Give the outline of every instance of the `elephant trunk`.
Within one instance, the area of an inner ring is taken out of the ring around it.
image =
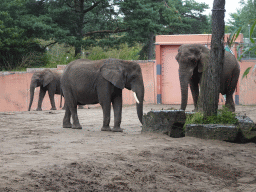
[[[181,91],[181,108],[179,109],[185,110],[187,105],[188,95],[188,89],[189,79],[190,79],[192,75],[186,71],[187,72],[179,72],[180,83]]]
[[[137,88],[132,88],[132,90],[134,93],[136,97],[135,99],[136,101],[137,114],[139,119],[141,123],[142,124],[143,124],[142,120],[143,114],[143,108],[144,92],[144,86],[142,82],[142,85],[135,87]]]
[[[28,111],[30,111],[32,104],[34,96],[34,92],[36,87],[33,83],[31,83],[30,88],[30,101]]]

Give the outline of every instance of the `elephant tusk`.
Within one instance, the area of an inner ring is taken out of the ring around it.
[[[137,103],[139,104],[140,103],[137,97],[135,92],[132,93],[134,93],[134,97]]]

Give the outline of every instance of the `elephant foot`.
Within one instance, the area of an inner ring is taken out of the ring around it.
[[[42,111],[42,108],[37,108],[36,111]]]
[[[121,127],[116,127],[115,129],[115,126],[112,130],[112,132],[123,132],[123,129],[119,128]]]
[[[54,108],[49,109],[51,110],[57,110],[56,107]]]
[[[72,125],[69,123],[65,123],[64,125],[63,123],[63,128],[72,128]]]
[[[72,127],[72,129],[82,129],[82,126],[80,124],[76,125],[73,124]]]
[[[109,126],[107,127],[103,127],[102,126],[101,131],[112,131],[110,127]]]
[[[78,109],[83,109],[85,108],[81,105],[78,105]]]

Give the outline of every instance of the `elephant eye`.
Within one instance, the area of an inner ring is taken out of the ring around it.
[[[191,58],[191,63],[192,65],[196,65],[197,63],[197,61],[194,57],[192,60]]]

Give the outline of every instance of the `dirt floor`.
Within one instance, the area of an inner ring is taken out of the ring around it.
[[[171,138],[165,135],[145,133],[141,134],[141,126],[136,114],[135,106],[124,106],[122,123],[123,133],[101,132],[102,118],[101,108],[79,109],[78,114],[83,130],[62,129],[63,110],[55,111],[40,111],[0,113],[0,191],[72,191],[158,191],[198,192],[203,191],[210,192],[256,192],[256,143],[237,144],[219,141],[198,139],[189,137],[179,138]],[[237,111],[248,116],[256,123],[256,106],[236,106]],[[166,105],[145,105],[144,114],[151,110],[167,109],[173,107],[178,109],[180,106]],[[192,110],[192,106],[188,106],[188,111]],[[110,123],[113,127],[113,118]]]

